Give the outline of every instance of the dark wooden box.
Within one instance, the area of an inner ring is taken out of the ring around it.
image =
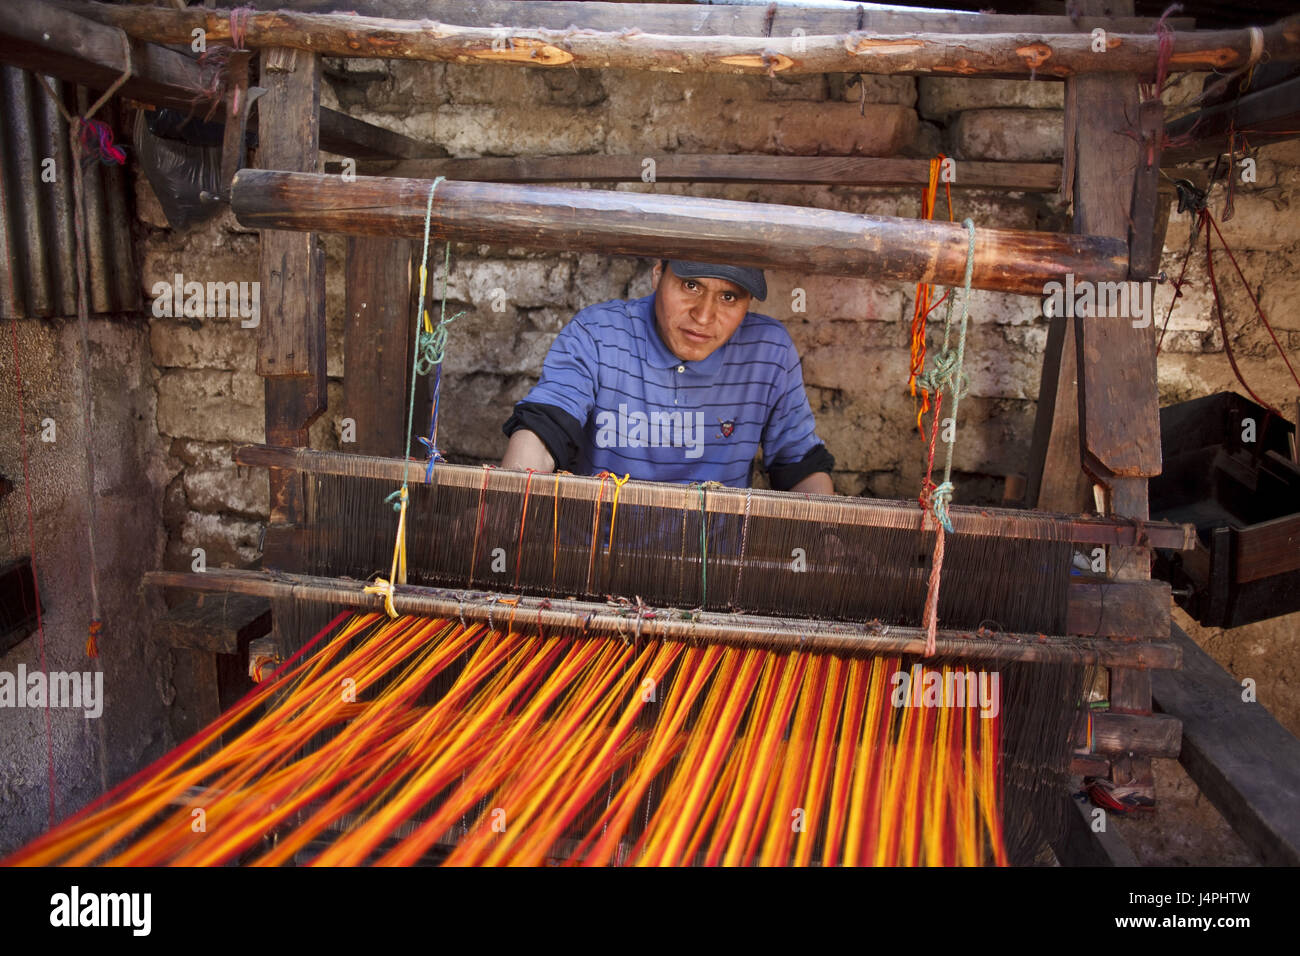
[[[1293,458],[1294,425],[1235,393],[1225,392],[1161,408],[1163,473],[1150,482],[1150,517],[1196,524],[1199,542],[1194,552],[1158,552],[1154,575],[1170,582],[1177,602],[1203,625],[1232,627],[1300,610],[1300,467]]]

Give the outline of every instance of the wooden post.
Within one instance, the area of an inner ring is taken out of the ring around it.
[[[261,235],[262,316],[259,329],[258,372],[265,377],[267,444],[305,447],[309,426],[327,405],[324,305],[324,258],[315,233],[264,229]],[[272,48],[263,53],[261,83],[268,90],[259,103],[259,163],[263,168],[314,172],[319,166],[320,57],[300,51]],[[291,472],[271,470],[271,525],[289,525],[299,520],[302,496],[301,478]]]
[[[1136,519],[1148,519],[1147,478],[1158,474],[1161,466],[1158,392],[1156,380],[1154,321],[1144,327],[1130,316],[1102,317],[1094,315],[1077,319],[1078,417],[1083,467],[1105,490],[1105,512]],[[1144,261],[1130,266],[1149,270],[1151,257],[1159,254],[1139,232],[1154,229],[1155,190],[1148,181],[1159,169],[1159,139],[1147,146],[1140,141],[1141,129],[1159,121],[1155,110],[1139,111],[1137,74],[1087,75],[1068,81],[1067,100],[1076,107],[1066,130],[1073,137],[1074,172],[1074,232],[1125,239]],[[1112,668],[1110,674],[1110,710],[1127,715],[1151,713],[1150,672]],[[1114,547],[1108,554],[1108,574],[1117,580],[1146,580],[1150,574],[1150,550],[1143,547]],[[1111,780],[1137,789],[1138,795],[1155,798],[1150,758],[1134,756],[1112,760]],[[1081,0],[1083,14],[1121,16],[1133,14],[1133,0]]]
[[[342,444],[343,451],[376,456],[405,457],[405,426],[409,396],[410,353],[412,320],[411,241],[366,237],[349,237],[347,245],[343,402],[344,414],[354,422],[356,441]]]

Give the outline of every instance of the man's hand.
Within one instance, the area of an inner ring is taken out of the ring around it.
[[[817,472],[807,476],[791,488],[790,492],[829,495],[834,495],[835,493],[830,475],[825,472]]]
[[[550,473],[554,471],[555,461],[543,442],[534,432],[521,428],[513,433],[509,439],[508,446],[500,467],[508,470],[525,471],[531,469],[541,473]]]

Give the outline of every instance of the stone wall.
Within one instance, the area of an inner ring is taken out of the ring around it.
[[[169,706],[175,700],[170,654],[149,636],[162,601],[138,587],[144,573],[159,566],[165,542],[160,505],[168,474],[156,427],[157,374],[150,359],[147,326],[139,318],[95,319],[89,324],[93,380],[97,571],[103,629],[98,660],[89,661],[84,650],[91,618],[88,490],[84,449],[92,438],[84,429],[80,369],[80,334],[76,319],[4,321],[4,345],[0,350],[0,470],[16,487],[0,503],[6,533],[0,540],[0,565],[35,552],[43,628],[0,657],[0,672],[15,676],[22,672],[102,672],[102,713],[88,717],[85,708],[50,708],[30,707],[0,706],[0,857],[47,829],[52,801],[54,819],[63,820],[108,787],[179,743],[169,723]],[[21,371],[25,430],[19,429],[19,399],[15,357]],[[29,533],[28,491],[31,497],[31,537]],[[29,481],[23,481],[24,451]]]

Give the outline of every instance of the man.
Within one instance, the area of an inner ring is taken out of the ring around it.
[[[652,270],[653,294],[631,301],[615,300],[584,309],[562,330],[548,353],[539,382],[517,406],[502,430],[511,437],[501,467],[519,470],[630,473],[634,479],[673,482],[716,481],[736,488],[752,484],[752,463],[760,446],[773,489],[833,495],[830,473],[835,461],[817,436],[794,345],[780,321],[747,311],[752,299],[766,299],[765,277],[759,269],[662,259]]]

